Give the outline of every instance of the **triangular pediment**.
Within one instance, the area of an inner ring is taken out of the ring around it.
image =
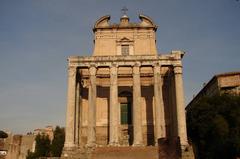
[[[130,39],[129,39],[125,37],[124,37],[119,41],[130,41]]]
[[[124,37],[120,39],[119,42],[129,42],[133,40],[128,39],[130,38]]]

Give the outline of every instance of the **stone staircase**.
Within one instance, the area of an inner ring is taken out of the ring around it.
[[[104,147],[84,148],[77,148],[74,150],[68,150],[68,156],[64,156],[64,152],[61,158],[62,159],[194,159],[194,156],[193,151],[191,146],[188,147],[184,150],[176,151],[176,145],[169,145],[165,143],[166,144],[161,144],[158,146],[148,146],[136,147],[132,146],[110,147],[106,146]]]
[[[152,146],[145,146],[143,147],[98,147],[93,150],[90,158],[93,159],[159,159],[158,152],[158,147]]]

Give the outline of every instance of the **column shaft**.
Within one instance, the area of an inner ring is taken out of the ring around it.
[[[79,132],[80,116],[80,83],[81,82],[77,81],[76,90],[76,100],[75,115],[75,144],[78,145],[79,143]]]
[[[163,105],[162,89],[162,83],[160,71],[160,66],[155,66],[154,69],[154,93],[155,111],[155,140],[156,144],[158,143],[158,139],[167,137],[166,136],[165,120],[164,103]]]
[[[119,113],[118,96],[118,91],[117,74],[117,68],[116,66],[112,66],[110,69],[110,123],[110,139],[109,144],[112,145],[118,145],[119,143],[118,131],[119,123]]]
[[[172,137],[175,138],[178,136],[177,125],[177,120],[176,105],[176,99],[175,82],[174,73],[171,73],[170,84],[170,90],[171,88],[170,92],[171,108],[172,111],[171,112],[172,121],[171,122],[172,126],[171,124],[172,130]]]
[[[96,92],[96,68],[94,67],[90,67],[89,70],[89,82],[88,99],[88,131],[87,142],[87,146],[91,147],[94,146],[95,146],[96,142]]]
[[[65,143],[64,147],[66,148],[70,148],[76,146],[74,145],[75,123],[75,114],[76,96],[76,67],[70,67],[69,65],[68,70],[68,84],[67,101],[67,106],[66,123],[66,130]]]
[[[142,118],[141,101],[141,88],[140,77],[140,73],[139,66],[134,66],[133,69],[133,140],[133,145],[135,146],[139,146],[143,144],[142,126]]]
[[[185,111],[184,94],[183,82],[182,73],[182,68],[181,66],[178,66],[174,67],[175,78],[175,82],[176,98],[176,107],[177,117],[178,131],[178,135],[180,139],[180,142],[181,146],[185,146],[188,145],[187,139],[186,122]]]

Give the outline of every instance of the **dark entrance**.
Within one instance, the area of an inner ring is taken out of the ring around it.
[[[120,112],[120,116],[121,130],[122,142],[123,144],[127,144],[132,145],[133,141],[133,135],[132,118],[132,93],[128,91],[123,91],[119,94]]]
[[[120,107],[121,111],[121,124],[123,125],[125,124],[132,125],[132,115],[131,111],[132,113],[131,107],[131,103],[121,103],[120,105],[121,109]]]

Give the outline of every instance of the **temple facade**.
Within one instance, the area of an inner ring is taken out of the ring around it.
[[[164,54],[159,54],[157,50],[156,41],[156,35],[157,27],[151,18],[144,15],[139,15],[140,23],[133,23],[129,21],[129,17],[124,14],[120,19],[120,23],[114,24],[109,22],[111,16],[104,16],[97,20],[93,28],[94,36],[94,51],[92,56],[72,56],[68,58],[68,80],[66,133],[64,149],[62,156],[66,158],[74,158],[73,151],[83,152],[83,149],[93,150],[99,147],[139,147],[158,146],[160,140],[165,139],[169,141],[178,141],[182,149],[186,148],[188,145],[186,129],[185,110],[182,70],[182,60],[184,53],[183,51],[174,51]]]

